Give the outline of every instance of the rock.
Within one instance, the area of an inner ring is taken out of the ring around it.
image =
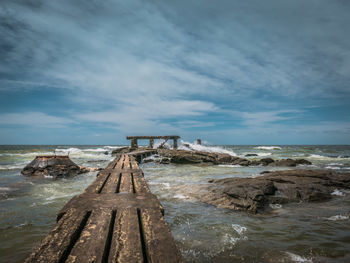
[[[107,151],[104,152],[105,155],[109,155],[109,152]]]
[[[255,153],[251,154],[246,154],[245,157],[249,157],[258,156],[258,154],[253,154]]]
[[[166,158],[161,158],[160,163],[163,164],[170,164],[170,159],[165,157]]]
[[[228,155],[230,154],[217,153],[198,151],[180,150],[158,149],[158,154],[169,159],[171,163],[184,164],[199,164],[203,163],[210,164],[232,164],[249,165],[250,161],[246,159],[234,156]]]
[[[271,158],[263,158],[260,160],[261,164],[265,166],[271,164],[269,163],[274,163],[275,161]]]
[[[330,194],[336,189],[350,189],[350,173],[346,173],[338,174],[331,171],[317,170],[289,170],[285,171],[278,171],[266,173],[260,177],[252,178],[230,178],[215,180],[210,180],[211,185],[207,187],[208,193],[200,197],[201,201],[221,207],[237,210],[241,210],[256,213],[265,211],[269,204],[283,204],[293,202],[313,202],[326,201],[334,197]]]
[[[304,159],[298,159],[294,160],[294,159],[287,158],[287,159],[278,160],[268,165],[275,166],[279,166],[294,167],[298,165],[299,164],[307,165],[311,165],[312,163]]]
[[[68,156],[58,156],[52,155],[54,156],[38,156],[30,163],[24,167],[21,173],[26,176],[52,176],[53,178],[62,177],[70,177],[75,176],[79,174],[98,170],[98,168],[91,168],[79,166],[72,161]]]
[[[261,165],[266,166],[270,165],[279,166],[295,166],[298,164],[311,164],[311,162],[303,159],[295,160],[291,159],[287,159],[276,161],[271,158],[264,158],[260,160],[250,160],[231,155],[229,154],[221,153],[205,152],[201,151],[181,150],[162,149],[158,149],[158,154],[169,159],[171,163],[184,164],[205,164],[229,164],[245,166],[256,165]]]
[[[297,165],[312,165],[312,162],[309,161],[304,159],[297,159],[295,160]]]
[[[132,149],[128,146],[124,147],[118,148],[112,151],[112,155],[124,153],[130,152],[131,150]]]

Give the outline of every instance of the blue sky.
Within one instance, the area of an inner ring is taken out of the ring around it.
[[[212,144],[350,144],[350,2],[345,0],[269,0],[167,1],[67,0],[55,1],[33,0],[3,0],[0,4],[0,144],[124,144],[126,135],[146,135],[179,134],[185,141],[192,141],[198,137]]]

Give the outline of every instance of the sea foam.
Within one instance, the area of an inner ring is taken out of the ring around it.
[[[281,150],[282,148],[278,146],[257,146],[259,147],[255,147],[255,149],[266,150]]]
[[[237,156],[237,154],[232,151],[225,149],[221,147],[215,146],[208,146],[190,143],[188,142],[181,141],[181,146],[180,144],[179,149],[185,150],[198,151],[208,152],[219,153],[228,154],[232,156]]]

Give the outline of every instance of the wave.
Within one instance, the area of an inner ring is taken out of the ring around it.
[[[255,147],[255,149],[266,150],[281,150],[282,148],[278,146],[257,146],[259,147]]]
[[[312,259],[309,259],[305,257],[303,257],[299,255],[289,252],[285,252],[292,261],[297,262],[312,263]]]
[[[217,165],[220,167],[231,167],[235,168],[242,167],[241,165],[236,165],[226,164]]]
[[[237,154],[232,151],[220,147],[214,146],[208,146],[190,143],[188,142],[181,141],[181,146],[180,144],[179,149],[185,150],[196,151],[208,152],[217,153],[221,153],[228,154],[232,156],[237,156]]]
[[[316,154],[312,154],[308,157],[311,158],[325,160],[343,159],[350,159],[350,157],[346,155],[329,156],[328,156]]]
[[[25,166],[27,165],[27,161],[26,163],[21,162],[21,163],[10,164],[6,165],[0,165],[0,170],[12,170],[21,169]]]
[[[347,215],[335,215],[328,218],[325,218],[326,220],[333,221],[345,220],[349,219],[349,216]]]
[[[330,194],[332,195],[341,196],[345,196],[345,194],[339,190],[337,189],[336,189]]]

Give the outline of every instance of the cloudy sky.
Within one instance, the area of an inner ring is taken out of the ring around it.
[[[178,134],[187,142],[199,137],[213,144],[350,144],[350,1],[344,0],[216,0],[150,0],[146,1],[132,0],[0,0],[0,144],[124,144],[126,135],[147,135]]]

